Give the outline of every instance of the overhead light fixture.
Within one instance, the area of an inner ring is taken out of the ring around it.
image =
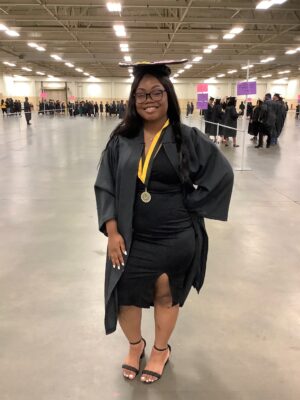
[[[125,37],[126,35],[125,26],[120,24],[117,24],[113,26],[114,31],[115,29],[116,36],[121,37]]]
[[[36,74],[44,76],[42,75],[45,75],[45,73],[38,71],[37,70]]]
[[[253,68],[255,66],[251,64],[249,66],[245,66],[241,67],[241,69],[246,70],[249,68]]]
[[[192,64],[186,64],[184,67],[184,69],[188,69],[192,68]]]
[[[42,52],[46,50],[45,48],[41,46],[37,46],[36,48],[38,51],[42,51]]]
[[[228,34],[223,35],[223,39],[232,39],[237,35],[230,33],[226,33]]]
[[[176,78],[180,75],[177,73],[175,75],[174,73],[174,78]]]
[[[179,74],[180,74],[184,72],[184,69],[181,69],[176,72]]]
[[[252,77],[248,79],[250,80],[249,81],[257,80],[257,77]]]
[[[113,12],[120,12],[122,11],[122,7],[121,3],[117,2],[110,2],[106,3],[106,4],[108,11]]]
[[[201,56],[197,56],[193,58],[195,59],[191,60],[194,62],[198,62],[204,58]]]
[[[224,74],[220,74],[216,76],[219,78],[224,77],[226,75]]]
[[[26,67],[22,67],[22,70],[30,72],[33,70],[31,69]]]
[[[89,78],[92,79],[96,79],[94,76],[90,75]]]
[[[68,62],[66,62],[65,65],[71,68],[75,67],[74,66],[72,63]]]
[[[232,34],[237,34],[241,33],[244,29],[243,27],[235,27],[231,29],[230,32]]]
[[[89,76],[90,74],[85,72],[83,73],[85,76]]]
[[[206,48],[208,49],[204,49],[203,52],[206,53],[212,53],[212,49]]]
[[[2,63],[8,66],[15,67],[16,65],[16,64],[8,62],[7,63],[6,61]]]
[[[9,29],[3,24],[0,24],[0,31],[5,31]]]
[[[218,45],[214,44],[210,45],[209,44],[208,49],[214,49],[218,48]]]
[[[275,57],[269,57],[264,59],[263,59],[259,62],[264,63],[266,63],[272,61],[276,60],[275,59]]]
[[[273,75],[271,74],[265,74],[267,75],[262,75],[262,79],[263,78],[271,77]]]
[[[128,68],[128,72],[131,73],[133,73],[133,68]]]
[[[270,8],[273,4],[271,1],[267,0],[264,0],[262,1],[256,5],[256,9],[260,9],[262,10]]]
[[[127,62],[131,62],[132,61],[131,56],[124,56],[124,60]]]
[[[59,56],[55,54],[51,54],[51,57],[57,61],[62,61],[62,58]]]
[[[33,42],[28,42],[30,43],[27,43],[29,47],[35,48],[39,47],[38,44],[37,44]]]
[[[9,30],[4,31],[5,33],[11,37],[17,37],[21,35],[17,32],[13,30],[7,29]]]
[[[289,50],[285,52],[285,54],[289,54],[289,55],[297,53],[297,49],[293,50]]]
[[[120,43],[120,48],[122,52],[127,52],[129,51],[129,47],[128,43]]]
[[[237,70],[235,69],[228,71],[228,74],[232,74],[237,72]]]
[[[277,73],[279,74],[283,74],[292,72],[289,70],[284,70],[286,71],[281,71]]]
[[[54,76],[52,75],[48,75],[47,74],[48,78],[54,78]]]
[[[74,69],[79,72],[83,72],[83,70],[79,68]]]

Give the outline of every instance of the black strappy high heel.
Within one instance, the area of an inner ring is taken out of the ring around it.
[[[162,376],[165,366],[168,364],[170,355],[171,353],[171,346],[168,344],[166,348],[160,349],[158,348],[154,345],[155,350],[160,351],[160,352],[165,351],[166,351],[168,348],[170,353],[169,356],[164,365],[162,373],[160,374],[156,372],[149,370],[142,370],[142,375],[149,375],[154,377],[157,378],[156,380],[152,381],[141,381],[146,384],[151,384],[159,380]]]
[[[130,380],[131,380],[135,379],[137,375],[138,375],[140,371],[140,366],[139,369],[138,369],[130,365],[124,364],[122,365],[122,369],[125,369],[134,372],[135,374],[134,378],[130,379],[130,378],[125,376],[123,372],[123,374],[124,378]],[[144,358],[145,354],[146,342],[144,338],[142,338],[137,342],[129,342],[131,346],[132,345],[136,345],[142,342],[141,341],[145,342],[144,343],[144,346],[143,351],[140,357],[140,361]]]

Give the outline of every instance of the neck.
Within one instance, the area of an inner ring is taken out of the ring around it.
[[[144,120],[144,131],[146,131],[151,134],[156,134],[162,127],[168,118],[169,117],[165,116],[160,119],[155,121],[148,121]]]

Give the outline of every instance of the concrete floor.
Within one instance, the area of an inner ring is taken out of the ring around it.
[[[106,240],[97,230],[96,213],[93,189],[100,152],[117,120],[34,116],[32,126],[27,127],[23,118],[0,118],[0,400],[109,400],[113,399],[216,400],[298,400],[300,396],[300,244],[300,124],[290,113],[278,147],[256,150],[246,136],[245,164],[251,171],[237,172],[229,222],[206,221],[210,237],[210,252],[206,282],[200,296],[193,290],[182,311],[171,342],[173,349],[171,360],[161,381],[151,386],[142,385],[139,381],[128,383],[122,379],[120,366],[128,346],[120,330],[105,337],[103,325],[103,283]],[[153,338],[153,312],[146,310],[144,314],[143,331],[150,348]],[[242,149],[222,148],[235,168],[240,167]],[[197,126],[200,122],[196,116],[187,122]]]

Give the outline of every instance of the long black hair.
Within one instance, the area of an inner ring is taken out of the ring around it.
[[[140,115],[136,111],[135,99],[134,95],[142,78],[146,75],[151,75],[158,79],[166,91],[168,99],[168,106],[167,115],[171,126],[172,126],[178,153],[180,158],[179,167],[180,176],[183,183],[189,182],[188,154],[186,148],[182,135],[180,123],[180,108],[174,87],[169,77],[171,73],[170,68],[165,65],[155,66],[151,65],[134,67],[133,76],[134,74],[134,80],[132,84],[125,116],[124,120],[114,129],[111,135],[111,139],[118,135],[130,138],[137,136],[142,128],[143,128],[144,122]]]

